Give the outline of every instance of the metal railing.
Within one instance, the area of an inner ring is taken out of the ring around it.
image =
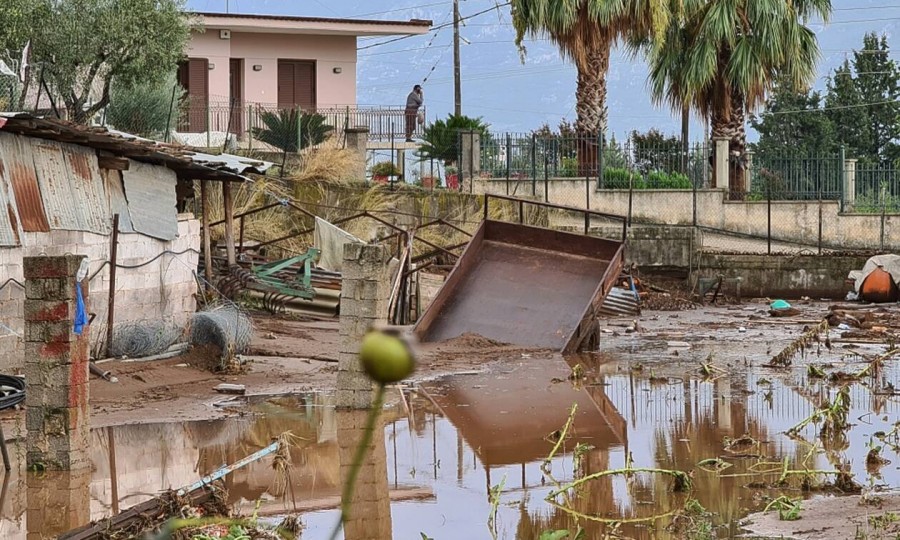
[[[481,178],[512,180],[594,179],[598,189],[689,189],[708,185],[710,170],[710,150],[705,142],[692,143],[685,149],[679,141],[667,140],[657,143],[649,143],[629,138],[620,143],[615,139],[596,134],[489,133],[481,137],[477,171]]]
[[[176,131],[183,133],[227,132],[236,135],[239,141],[252,139],[253,129],[266,127],[264,120],[265,113],[296,110],[294,107],[281,107],[276,104],[212,102],[205,103],[188,103],[183,107]],[[367,128],[369,141],[379,141],[402,140],[407,136],[405,131],[407,119],[406,110],[402,107],[370,106],[331,106],[299,109],[306,114],[318,114],[325,117],[325,123],[334,128],[335,132],[341,133],[348,128]],[[422,135],[422,126],[413,120],[413,136],[417,137]]]

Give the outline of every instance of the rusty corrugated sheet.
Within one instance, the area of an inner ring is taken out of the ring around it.
[[[123,186],[121,172],[117,170],[105,169],[101,169],[101,176],[103,177],[110,208],[111,215],[119,213],[119,232],[124,233],[130,233],[134,232],[132,223]]]
[[[16,135],[0,133],[0,159],[4,164],[4,174],[12,189],[12,197],[23,231],[28,232],[49,232],[50,228],[44,208],[35,170],[32,149],[29,139]]]
[[[32,139],[35,168],[47,217],[51,228],[55,229],[88,231],[100,234],[110,234],[109,210],[95,157],[90,150],[78,146],[51,141]]]
[[[599,311],[599,315],[610,317],[640,315],[640,310],[639,297],[633,290],[616,287],[613,287],[604,301]]]
[[[6,177],[2,151],[0,151],[0,246],[17,246],[19,242],[17,219],[17,213],[14,206],[14,202],[10,196],[11,188]]]
[[[176,173],[167,169],[138,162],[131,160],[129,170],[122,172],[126,197],[133,227],[135,231],[160,240],[169,241],[177,237],[176,186]]]

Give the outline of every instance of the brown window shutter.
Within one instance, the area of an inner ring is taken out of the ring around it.
[[[298,62],[295,66],[295,91],[296,103],[305,110],[315,110],[316,104],[315,81],[316,83],[315,72],[315,62]]]
[[[208,59],[203,59],[193,58],[189,60],[188,69],[188,92],[192,103],[207,103],[209,95],[208,92]]]
[[[289,61],[278,61],[278,104],[280,108],[288,108],[292,107],[296,104],[295,93],[294,63]]]

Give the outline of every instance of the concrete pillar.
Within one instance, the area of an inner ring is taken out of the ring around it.
[[[711,187],[722,189],[730,187],[729,184],[729,145],[730,139],[726,137],[713,137],[714,145],[714,169],[713,181]]]
[[[26,536],[27,540],[41,540],[56,537],[72,529],[86,525],[90,522],[90,491],[91,467],[83,467],[77,470],[67,471],[56,471],[40,473],[28,472],[26,480]]]
[[[76,283],[76,274],[84,257],[80,255],[67,255],[59,257],[24,257],[25,294],[25,330],[26,426],[27,430],[26,463],[29,468],[36,467],[52,470],[72,470],[90,466],[89,451],[90,420],[88,370],[89,330],[86,325],[79,336],[73,332],[76,308],[76,287],[82,287],[84,300],[87,305],[88,282]]]
[[[474,182],[480,171],[480,156],[481,152],[480,139],[480,133],[476,131],[464,131],[460,133],[461,141],[461,161],[459,169],[463,182],[470,182],[469,186],[474,186]]]
[[[393,538],[385,443],[384,436],[383,416],[379,416],[374,428],[372,440],[359,470],[354,490],[349,501],[349,511],[344,526],[344,539],[349,540],[389,540]],[[363,437],[366,420],[368,415],[368,411],[338,411],[338,436],[341,486],[346,485],[352,468],[356,450]]]
[[[717,426],[723,430],[730,431],[733,427],[731,413],[731,407],[732,397],[730,381],[729,377],[720,377],[715,381],[716,391],[715,395],[716,399],[717,422]]]
[[[848,207],[852,208],[855,203],[856,193],[856,179],[857,159],[850,158],[844,160],[844,204]]]
[[[340,305],[340,342],[336,406],[340,408],[363,409],[370,408],[373,397],[373,384],[363,370],[358,357],[360,342],[365,333],[374,325],[387,323],[392,274],[397,264],[386,245],[344,244],[344,256],[342,264],[342,287]]]
[[[400,175],[404,182],[408,182],[409,180],[406,175],[406,161],[405,150],[401,148],[397,150],[397,163],[396,165]]]
[[[354,170],[353,174],[354,180],[363,181],[366,176],[366,158],[369,128],[365,127],[354,127],[345,129],[345,138],[346,148],[354,153],[355,159]]]

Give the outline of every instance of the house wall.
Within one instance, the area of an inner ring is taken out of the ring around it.
[[[215,66],[209,73],[209,87],[210,101],[227,103],[230,99],[229,59],[235,58],[244,60],[243,85],[245,102],[277,105],[277,64],[279,59],[316,60],[316,88],[317,106],[356,105],[356,38],[352,36],[337,36],[233,32],[229,40],[220,39],[218,29],[211,28],[202,33],[193,32],[188,46],[187,57],[206,58]],[[262,65],[261,71],[253,71],[253,65]],[[332,72],[339,67],[342,71],[339,75]]]
[[[121,268],[117,269],[115,323],[145,320],[170,320],[185,327],[196,307],[194,295],[196,286],[192,272],[198,267],[198,249],[200,242],[200,222],[190,214],[179,215],[178,237],[169,242],[159,241],[140,234],[123,234],[119,235],[118,260],[119,266],[133,266],[142,264],[166,251],[175,253],[186,252],[179,255],[164,255],[152,263],[135,269]],[[103,263],[109,260],[110,240],[108,236],[78,231],[53,230],[48,233],[23,233],[22,246],[15,248],[0,248],[0,283],[11,277],[23,284],[23,256],[58,255],[69,253],[86,255],[91,263],[90,276],[104,267],[90,282],[87,311],[96,315],[91,331],[91,343],[94,348],[105,336],[109,291],[109,267]],[[7,373],[22,367],[24,362],[24,343],[20,337],[24,331],[24,290],[10,281],[0,292],[0,323],[8,328],[0,327],[0,373]]]

